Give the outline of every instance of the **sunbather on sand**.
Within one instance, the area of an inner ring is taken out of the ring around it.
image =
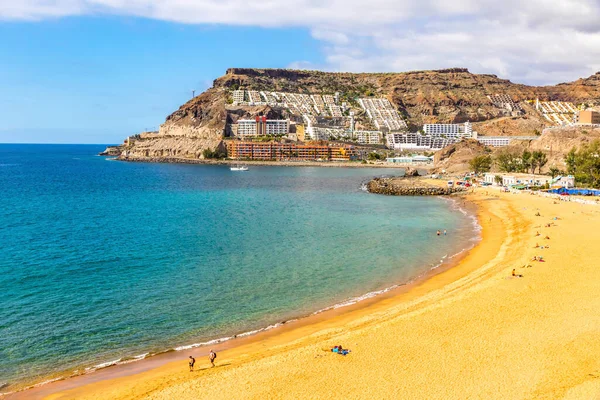
[[[346,355],[351,351],[347,349],[342,349],[344,348],[340,345],[336,346],[335,346],[330,350],[333,352],[342,355]]]
[[[523,275],[519,274],[516,273],[516,269],[513,269],[512,272],[512,276],[515,277],[523,277]]]

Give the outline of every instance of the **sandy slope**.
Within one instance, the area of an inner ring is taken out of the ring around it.
[[[480,206],[480,220],[483,226],[483,242],[455,267],[402,294],[334,318],[290,331],[221,353],[217,360],[220,367],[208,369],[204,358],[200,359],[199,371],[189,374],[184,354],[180,363],[171,363],[148,372],[93,384],[55,395],[50,398],[173,399],[275,399],[279,398],[370,399],[597,399],[600,394],[600,207],[566,203],[555,204],[552,200],[529,195],[501,194],[481,191],[471,196]],[[352,349],[352,353],[345,357],[322,350],[336,344]],[[547,261],[542,263],[529,261],[535,255],[542,255]],[[550,245],[549,249],[533,249],[536,243]],[[525,277],[510,278],[512,268]],[[547,228],[543,225],[554,222],[555,226]]]

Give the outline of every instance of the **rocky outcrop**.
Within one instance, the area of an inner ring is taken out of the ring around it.
[[[108,146],[105,150],[98,154],[101,156],[115,156],[113,157],[119,156],[122,152],[122,150],[123,146]]]
[[[367,184],[367,190],[371,193],[401,196],[429,196],[448,195],[465,191],[465,188],[461,187],[447,187],[428,184],[419,179],[401,178],[375,178]]]
[[[475,140],[463,140],[438,151],[434,155],[434,170],[438,172],[455,173],[470,171],[469,161],[475,157],[483,155],[491,154],[492,149],[488,148]]]

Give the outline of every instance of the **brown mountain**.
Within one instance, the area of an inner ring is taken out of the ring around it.
[[[123,149],[123,155],[132,158],[158,157],[201,158],[203,149],[214,149],[222,145],[222,139],[230,134],[228,125],[242,117],[251,117],[262,113],[275,118],[287,115],[287,110],[266,107],[230,106],[232,90],[239,88],[298,93],[340,93],[343,101],[353,104],[357,97],[375,96],[388,98],[406,118],[411,130],[419,129],[423,123],[447,123],[472,121],[480,134],[501,135],[530,135],[550,124],[529,105],[522,103],[525,115],[514,117],[505,117],[502,110],[494,105],[487,96],[497,94],[508,95],[515,103],[534,99],[593,104],[600,104],[600,73],[573,82],[539,87],[516,84],[493,75],[471,73],[466,69],[459,68],[431,71],[420,71],[397,73],[339,73],[277,69],[255,69],[231,68],[221,77],[215,80],[211,88],[186,103],[168,117],[158,133],[147,133],[133,137]]]

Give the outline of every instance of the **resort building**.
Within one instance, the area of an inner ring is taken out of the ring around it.
[[[570,188],[574,187],[575,182],[573,176],[560,176],[553,178],[551,176],[543,175],[537,175],[517,173],[518,174],[494,173],[486,173],[484,176],[484,181],[493,185],[500,185],[496,180],[496,176],[500,176],[502,180],[501,186],[517,186],[530,187],[535,186],[539,187],[547,185],[550,187],[563,187]]]
[[[396,150],[439,150],[451,144],[455,143],[458,139],[427,136],[417,133],[408,133],[404,134],[400,133],[393,133],[386,136],[387,144],[388,148]]]
[[[385,160],[389,163],[410,164],[433,164],[433,157],[430,157],[418,155],[412,155],[414,156],[396,157],[388,158]]]
[[[498,147],[508,146],[513,140],[523,140],[528,141],[533,140],[537,140],[540,138],[537,136],[477,136],[476,140],[483,144],[487,146]]]
[[[346,145],[331,145],[323,143],[309,143],[301,145],[290,143],[268,142],[228,141],[227,143],[228,157],[234,159],[263,160],[273,160],[277,161],[288,160],[337,161],[344,161],[355,160],[359,158],[360,152],[354,146]]]
[[[245,100],[245,90],[234,90],[232,96],[234,105],[235,104],[240,104],[244,102]]]
[[[357,140],[358,143],[363,144],[370,144],[372,145],[381,144],[383,139],[383,135],[381,131],[364,131],[355,131],[352,133],[353,137]]]
[[[468,121],[463,124],[424,124],[423,129],[425,135],[430,136],[439,137],[454,138],[458,139],[463,138],[472,138],[474,135],[471,124]]]
[[[577,123],[579,124],[586,125],[600,125],[600,112],[593,110],[587,110],[583,111],[580,111],[578,115],[578,119]]]
[[[242,120],[238,120],[237,127],[237,136],[241,137],[258,136],[284,136],[288,134],[290,122],[289,120],[278,120],[268,119],[264,116],[258,116],[252,120],[248,119]]]

